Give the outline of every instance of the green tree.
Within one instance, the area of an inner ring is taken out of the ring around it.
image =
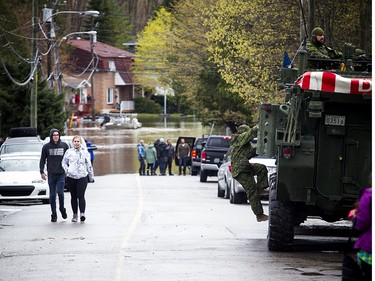
[[[217,66],[222,77],[230,86],[230,91],[238,94],[246,100],[252,111],[257,109],[257,105],[263,101],[275,101],[278,96],[276,82],[279,67],[282,61],[283,52],[288,45],[298,46],[297,35],[298,19],[294,16],[298,14],[294,6],[287,5],[287,1],[270,1],[256,0],[252,1],[240,0],[219,0],[206,11],[207,15],[205,23],[209,28],[207,35],[209,43],[208,51],[211,59]],[[278,19],[282,20],[282,26]]]
[[[149,21],[142,33],[138,35],[138,42],[139,46],[137,47],[136,58],[133,66],[133,70],[135,74],[135,80],[142,85],[146,87],[153,88],[157,86],[169,87],[170,81],[167,70],[168,66],[168,59],[170,55],[170,51],[173,46],[171,31],[171,13],[164,8],[161,8],[156,14],[155,18]]]
[[[97,35],[98,41],[120,48],[124,49],[123,43],[128,42],[134,39],[131,35],[132,26],[130,25],[129,18],[124,15],[125,8],[124,7],[125,3],[123,2],[111,0],[91,0],[88,4],[88,10],[96,10],[100,12],[100,14],[98,17],[89,19],[85,22],[88,29],[93,29],[97,31]]]
[[[0,1],[0,58],[1,62],[0,67],[2,74],[0,77],[0,102],[1,124],[0,137],[7,137],[10,127],[30,126],[30,101],[32,68],[30,61],[31,52],[29,48],[30,45],[28,41],[31,33],[31,26],[29,21],[25,23],[19,12],[17,14],[12,4],[7,1]],[[54,92],[46,88],[46,81],[39,81],[38,86],[38,106],[37,110],[38,120],[38,133],[42,136],[48,135],[49,130],[52,126],[60,129],[64,129],[64,123],[66,120],[66,114],[63,110],[64,102],[64,95],[57,96]],[[26,12],[30,10],[30,4],[28,3],[19,8]]]

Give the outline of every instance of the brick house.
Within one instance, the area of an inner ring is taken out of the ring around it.
[[[86,40],[69,40],[68,43],[74,48],[69,57],[69,72],[63,74],[63,85],[70,89],[65,89],[70,110],[77,115],[91,115],[92,99],[92,95],[94,98],[95,111],[100,114],[107,113],[114,110],[120,110],[130,112],[134,110],[135,85],[133,81],[133,75],[131,68],[135,54],[100,42],[95,42],[92,53],[91,42]],[[95,65],[95,71],[93,71],[93,65]]]

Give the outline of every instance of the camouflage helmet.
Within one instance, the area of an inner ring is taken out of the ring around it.
[[[324,33],[323,29],[319,27],[315,27],[312,31],[312,37],[319,36],[320,36],[324,35]]]
[[[238,127],[238,131],[236,131],[240,134],[245,132],[251,129],[250,128],[248,125],[241,125]]]

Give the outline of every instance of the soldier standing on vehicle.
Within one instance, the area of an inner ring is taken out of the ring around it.
[[[315,27],[312,31],[311,38],[307,41],[307,45],[306,46],[310,55],[310,57],[324,59],[335,59],[342,58],[342,53],[331,48],[325,45],[325,37],[323,29],[319,27]]]
[[[257,135],[257,128],[251,128],[246,125],[240,125],[237,133],[233,135],[231,142],[231,147],[233,151],[231,159],[232,171],[232,176],[244,187],[253,212],[256,216],[257,222],[268,221],[268,216],[264,214],[263,208],[260,200],[259,193],[268,187],[268,173],[265,165],[256,163],[250,164],[249,161],[255,154],[254,149],[250,142]],[[254,176],[257,175],[257,184],[255,181]]]

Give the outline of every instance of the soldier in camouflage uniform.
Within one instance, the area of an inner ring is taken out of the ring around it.
[[[245,190],[253,212],[256,216],[258,222],[264,221],[268,220],[268,216],[264,214],[259,195],[264,189],[268,187],[268,175],[266,165],[256,163],[252,164],[249,163],[249,159],[255,155],[255,151],[250,142],[257,135],[257,128],[250,129],[250,127],[246,125],[242,125],[238,127],[238,132],[232,136],[231,144],[231,148],[233,152],[231,159],[232,171],[233,177],[242,185]],[[255,181],[254,176],[257,175],[257,184]]]
[[[317,27],[312,30],[311,38],[307,41],[307,45],[306,46],[310,55],[310,57],[314,58],[327,59],[335,59],[342,58],[342,53],[335,50],[325,45],[325,41],[324,30],[319,27]]]

